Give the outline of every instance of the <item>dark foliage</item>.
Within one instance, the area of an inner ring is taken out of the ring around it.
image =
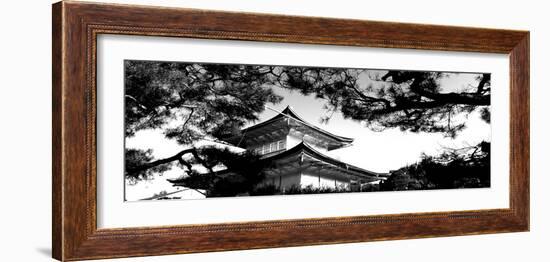
[[[274,195],[278,195],[282,193],[277,186],[276,186],[272,184],[265,184],[267,185],[262,185],[255,188],[250,192],[250,195],[253,196]]]
[[[323,120],[328,121],[332,112],[340,111],[347,118],[363,122],[373,130],[382,130],[386,128],[398,128],[404,131],[442,133],[452,137],[465,128],[464,122],[456,121],[456,116],[479,110],[483,119],[489,122],[490,88],[490,74],[479,74],[477,87],[467,87],[456,92],[441,89],[440,80],[452,73],[408,71],[388,71],[384,74],[372,74],[368,70],[327,68],[300,68],[282,67],[279,81],[283,87],[299,91],[304,95],[313,94],[318,98],[327,100],[326,108],[329,113]],[[367,82],[360,79],[367,77],[374,81]]]
[[[258,155],[249,151],[237,154],[227,149],[222,149],[214,147],[209,147],[198,150],[198,154],[201,155],[201,165],[210,168],[209,172],[205,173],[200,173],[193,169],[188,170],[186,175],[176,181],[180,185],[191,188],[206,190],[206,195],[210,197],[219,196],[235,196],[241,194],[247,194],[253,191],[256,185],[265,178],[265,170],[270,167],[270,163],[261,161]],[[218,166],[223,166],[223,170],[217,172],[212,169]],[[225,171],[230,169],[230,173]]]
[[[350,192],[349,188],[341,187],[334,188],[328,187],[315,187],[310,185],[303,187],[300,185],[293,185],[290,187],[282,189],[272,184],[267,184],[258,187],[251,191],[250,195],[258,196],[263,195],[287,195],[308,194],[312,194],[335,193],[339,193]]]
[[[237,132],[246,122],[258,120],[258,114],[263,111],[266,103],[277,103],[282,99],[274,93],[269,86],[273,83],[267,75],[269,68],[262,66],[195,64],[143,61],[125,61],[125,137],[130,137],[140,130],[149,129],[161,129],[168,139],[173,139],[185,147],[202,139],[215,139]],[[150,178],[151,174],[163,171],[176,162],[187,168],[187,175],[196,175],[197,173],[191,166],[196,163],[203,164],[208,169],[212,168],[209,158],[213,156],[212,152],[201,152],[193,147],[180,152],[169,158],[156,160],[152,159],[150,150],[128,149],[126,156],[126,177],[134,181]],[[182,124],[169,125],[174,122]],[[231,154],[225,151],[225,155]]]
[[[415,190],[436,189],[467,188],[490,187],[490,143],[483,142],[475,146],[454,150],[449,149],[443,154],[437,157],[424,156],[419,163],[405,167],[393,172],[388,180],[384,181],[380,186],[380,190],[385,191]]]
[[[125,170],[134,169],[150,162],[153,160],[152,154],[152,150],[149,150],[125,149]],[[160,174],[170,168],[170,164],[161,164],[147,169],[134,172],[126,172],[126,176],[131,184],[135,183],[140,180],[150,178],[154,174],[158,173]]]
[[[380,184],[366,184],[362,186],[360,191],[363,192],[373,192],[380,191]]]
[[[350,192],[350,190],[346,188],[342,187],[333,188],[329,187],[315,187],[311,185],[305,186],[307,187],[302,187],[299,185],[294,185],[284,191],[283,194],[289,195],[300,194],[312,194],[333,193],[337,193]]]
[[[264,110],[264,106],[267,102],[276,103],[283,99],[276,95],[268,85],[274,84],[267,74],[271,68],[263,66],[233,65],[173,63],[169,62],[135,61],[129,60],[125,62],[125,106],[126,136],[131,136],[140,130],[154,128],[162,128],[168,138],[176,140],[182,144],[187,144],[208,135],[218,136],[230,132],[248,122],[258,120],[258,114]],[[166,126],[170,121],[180,119],[182,124],[175,127]]]

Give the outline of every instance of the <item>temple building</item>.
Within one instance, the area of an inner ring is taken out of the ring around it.
[[[298,116],[290,107],[286,107],[282,112],[268,120],[241,130],[240,135],[227,138],[226,142],[238,147],[254,151],[261,155],[264,161],[270,161],[272,168],[268,170],[266,178],[260,185],[272,184],[283,192],[292,186],[322,188],[335,188],[353,191],[359,191],[362,185],[370,183],[377,183],[387,178],[387,174],[373,172],[338,160],[326,155],[326,152],[338,149],[352,145],[353,139],[336,135],[310,124]]]

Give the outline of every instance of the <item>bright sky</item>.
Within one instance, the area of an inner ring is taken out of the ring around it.
[[[386,172],[400,168],[418,161],[422,153],[430,155],[437,155],[441,153],[443,148],[458,148],[476,144],[484,140],[490,141],[491,130],[490,125],[481,120],[477,112],[470,114],[466,121],[466,128],[453,139],[445,137],[441,134],[403,132],[397,129],[388,129],[381,132],[376,132],[366,128],[364,123],[344,119],[340,113],[335,113],[327,124],[321,124],[320,119],[325,113],[323,100],[316,99],[313,95],[305,96],[297,92],[275,87],[274,91],[285,98],[278,104],[267,104],[271,108],[281,112],[288,104],[301,117],[310,123],[337,135],[354,138],[354,142],[352,146],[327,152],[328,155],[344,162],[376,172]],[[160,130],[147,130],[138,132],[134,137],[126,140],[126,146],[132,148],[153,149],[153,155],[157,158],[163,158],[171,156],[183,149],[181,145],[165,138]],[[136,185],[126,186],[126,192],[127,200],[134,200],[148,197],[163,190],[170,192],[176,190],[165,179],[182,176],[182,170],[174,169],[149,181],[140,182]],[[474,79],[477,74],[459,73],[442,79],[440,84],[444,93],[465,89],[469,85],[476,86],[478,81]],[[277,112],[267,109],[259,117],[261,122],[275,116]],[[370,80],[365,77],[361,81],[366,85]]]

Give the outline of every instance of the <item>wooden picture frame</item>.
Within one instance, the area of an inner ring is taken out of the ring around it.
[[[304,17],[211,11],[187,9],[105,4],[66,1],[53,4],[53,69],[52,92],[53,204],[53,257],[62,261],[215,251],[357,242],[525,231],[529,231],[529,32],[491,29]],[[98,229],[96,211],[96,42],[98,34],[112,34],[258,41],[432,50],[509,54],[510,63],[510,207],[505,209],[364,216],[285,220],[274,221],[112,229]]]

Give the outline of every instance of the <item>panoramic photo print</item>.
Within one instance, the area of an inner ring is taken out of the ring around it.
[[[124,201],[134,201],[280,195],[448,189],[490,188],[490,157],[491,135],[490,117],[491,73],[453,72],[383,69],[336,68],[295,66],[228,64],[128,60],[124,61],[125,141]]]

